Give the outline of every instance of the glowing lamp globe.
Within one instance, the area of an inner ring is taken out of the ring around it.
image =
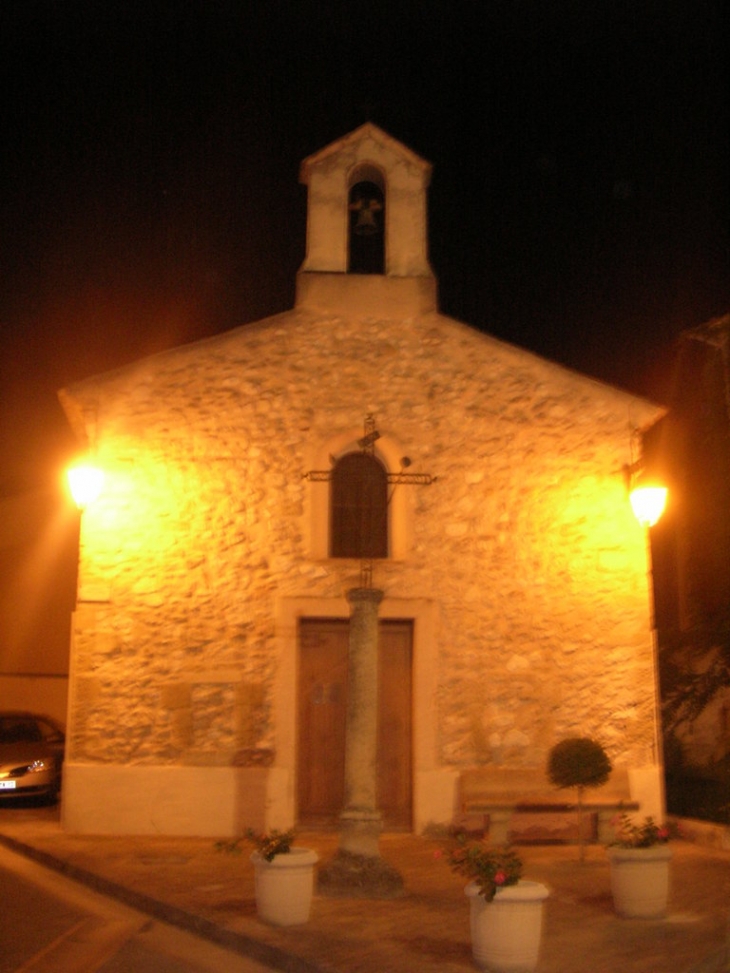
[[[70,468],[67,472],[67,478],[70,491],[74,501],[79,509],[82,509],[97,499],[103,486],[104,474],[102,470],[90,464],[80,464]]]
[[[666,487],[655,485],[645,485],[634,488],[630,494],[630,502],[637,521],[644,527],[648,528],[654,526],[660,518],[665,508],[668,491]]]

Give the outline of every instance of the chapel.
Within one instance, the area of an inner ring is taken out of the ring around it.
[[[73,622],[62,823],[72,833],[238,835],[248,826],[336,828],[344,798],[346,730],[354,676],[348,656],[353,592],[377,591],[377,695],[354,703],[371,711],[377,730],[377,805],[384,829],[420,832],[459,817],[459,777],[474,766],[544,768],[550,747],[567,736],[586,735],[600,740],[645,813],[662,813],[661,758],[646,540],[627,503],[625,471],[632,435],[661,416],[661,408],[442,315],[428,254],[427,197],[431,165],[370,122],[303,160],[300,177],[308,191],[306,248],[292,310],[86,379],[59,392],[70,425],[105,474],[104,491],[82,512],[78,590]]]

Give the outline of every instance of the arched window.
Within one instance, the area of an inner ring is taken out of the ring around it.
[[[330,526],[330,556],[346,558],[384,558],[388,556],[388,483],[386,470],[377,459],[365,452],[355,452],[344,455],[334,466],[331,477]]]
[[[370,274],[383,274],[385,270],[385,196],[383,179],[378,170],[369,165],[362,165],[354,172],[348,197],[349,221],[348,244],[348,269],[349,273]]]

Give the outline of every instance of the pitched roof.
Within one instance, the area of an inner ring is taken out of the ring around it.
[[[307,184],[312,168],[329,158],[343,151],[348,150],[359,144],[370,142],[394,154],[399,155],[410,163],[422,169],[425,174],[430,175],[432,165],[403,144],[371,122],[367,122],[348,134],[334,141],[303,160],[300,167],[300,182]]]

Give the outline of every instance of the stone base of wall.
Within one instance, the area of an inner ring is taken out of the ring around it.
[[[271,768],[144,766],[120,767],[66,761],[62,797],[62,825],[67,832],[82,834],[121,834],[232,837],[239,835],[249,826],[255,829],[288,828],[294,821],[290,775],[281,769]],[[422,833],[435,825],[447,826],[454,821],[458,774],[451,769],[415,775],[414,832]]]
[[[62,825],[66,832],[84,834],[179,835],[209,837],[231,837],[239,835],[249,826],[258,829],[266,828],[265,813],[269,795],[269,770],[265,768],[147,766],[122,767],[65,762],[62,801]]]
[[[671,820],[679,829],[681,836],[687,840],[706,847],[725,852],[730,851],[730,826],[723,824],[688,818],[673,816]]]
[[[125,767],[65,762],[62,800],[62,823],[66,832],[84,834],[181,835],[211,837],[232,837],[240,835],[248,826],[257,829],[288,828],[294,821],[291,775],[281,769],[261,767],[210,767],[140,766]],[[414,775],[414,832],[419,834],[458,822],[464,824],[458,809],[458,771],[444,769]],[[631,796],[641,804],[641,816],[649,814],[662,821],[664,814],[660,768],[651,767],[630,768]],[[559,837],[555,835],[532,835],[535,840]]]
[[[451,769],[438,769],[425,772],[416,772],[414,782],[414,832],[418,834],[426,833],[435,826],[450,826],[458,814],[458,771]]]

